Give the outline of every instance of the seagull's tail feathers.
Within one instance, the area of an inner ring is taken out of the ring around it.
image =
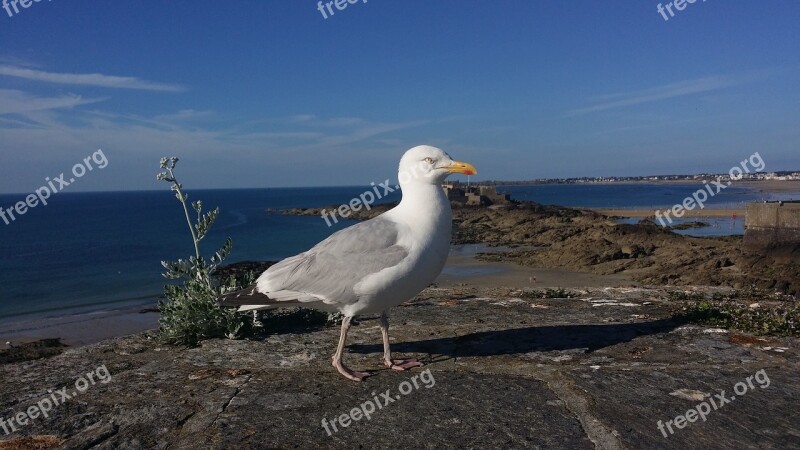
[[[219,304],[224,307],[237,307],[239,311],[251,311],[278,308],[278,307],[299,306],[304,303],[319,301],[319,298],[304,293],[292,291],[284,290],[272,292],[265,294],[259,291],[257,286],[250,286],[250,287],[221,296],[218,300]]]
[[[287,301],[289,299],[278,299],[262,293],[258,291],[257,286],[251,286],[246,288],[226,294],[217,299],[219,304],[224,307],[238,307],[240,311],[267,309],[283,306],[288,306],[297,302]]]

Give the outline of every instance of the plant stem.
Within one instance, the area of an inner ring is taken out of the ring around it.
[[[174,179],[173,183],[175,184],[176,190],[180,197],[179,199],[181,202],[185,213],[185,217],[191,233],[195,250],[196,257],[199,261],[201,257],[199,249],[199,243],[194,228],[193,228],[186,203],[185,197],[175,176],[171,168],[169,168],[170,177]]]

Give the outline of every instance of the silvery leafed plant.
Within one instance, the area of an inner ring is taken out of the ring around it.
[[[182,285],[169,284],[165,286],[165,300],[160,303],[160,336],[167,342],[176,344],[195,345],[203,339],[221,337],[236,338],[253,322],[246,320],[248,316],[233,310],[220,308],[215,300],[219,296],[235,288],[235,279],[231,278],[226,285],[215,281],[212,274],[230,253],[232,248],[232,240],[228,237],[223,246],[208,261],[200,253],[200,241],[204,238],[218,216],[219,207],[204,214],[202,201],[197,201],[190,203],[196,215],[194,222],[188,204],[188,194],[184,193],[182,184],[177,181],[174,171],[179,158],[161,158],[162,172],[157,175],[157,179],[172,183],[171,187],[183,208],[194,247],[194,254],[186,260],[161,261],[165,270],[164,277],[171,280],[184,280]]]

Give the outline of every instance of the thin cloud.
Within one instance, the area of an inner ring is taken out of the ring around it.
[[[213,116],[213,112],[208,110],[204,110],[200,111],[192,109],[182,109],[175,113],[169,114],[159,115],[154,117],[155,120],[190,120],[208,118]]]
[[[722,89],[742,84],[752,80],[749,78],[737,79],[721,76],[712,76],[698,79],[682,81],[637,91],[613,94],[601,97],[605,101],[594,105],[568,111],[566,116],[574,116],[640,104]]]
[[[289,118],[290,123],[291,122],[307,122],[315,119],[316,117],[315,115],[309,114],[299,114]]]
[[[105,75],[97,73],[88,74],[58,73],[18,67],[7,65],[0,65],[0,75],[3,75],[36,81],[59,84],[78,85],[112,88],[156,91],[171,92],[179,92],[185,90],[180,86],[154,82],[143,80],[133,77],[125,77]]]
[[[32,112],[59,109],[72,108],[76,106],[99,102],[106,99],[101,98],[84,98],[81,96],[73,94],[69,94],[56,97],[38,97],[19,90],[4,89],[0,89],[0,114],[26,114]]]

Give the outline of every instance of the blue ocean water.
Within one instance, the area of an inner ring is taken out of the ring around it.
[[[700,181],[693,183],[672,183],[666,184],[648,183],[578,184],[550,184],[523,186],[506,186],[498,189],[510,193],[514,199],[533,201],[540,203],[577,207],[599,208],[664,209],[680,203],[704,186]],[[800,193],[790,193],[770,194],[742,185],[733,185],[726,188],[706,201],[706,207],[719,208],[743,208],[748,202],[767,200],[783,200],[800,199]]]
[[[194,252],[182,206],[169,190],[146,192],[78,193],[59,193],[45,206],[39,205],[8,225],[0,220],[0,319],[23,314],[53,312],[81,307],[97,308],[135,301],[154,303],[167,280],[162,277],[160,261],[186,258]],[[233,251],[227,262],[250,260],[276,260],[306,250],[333,232],[355,222],[341,220],[330,227],[320,216],[289,216],[274,212],[267,212],[267,208],[318,207],[344,203],[366,191],[369,187],[331,187],[321,188],[265,189],[188,191],[190,201],[202,200],[206,208],[220,207],[220,215],[212,229],[201,243],[203,252],[209,256],[222,245],[227,236],[233,239]],[[0,205],[7,208],[25,197],[20,195],[0,195]],[[399,192],[380,199],[377,203],[399,200]]]
[[[34,313],[52,315],[77,308],[96,310],[134,302],[155,303],[166,281],[161,275],[160,261],[189,257],[193,249],[182,209],[170,190],[147,192],[59,193],[45,206],[37,206],[7,225],[0,220],[0,319]],[[212,254],[230,235],[234,244],[229,262],[248,260],[276,260],[304,251],[333,232],[354,222],[341,221],[330,228],[320,216],[285,216],[275,212],[267,212],[267,208],[316,207],[346,203],[371,187],[344,187],[189,191],[190,200],[202,200],[207,207],[219,207],[221,212],[216,224],[202,242],[205,254]],[[698,184],[676,185],[546,185],[505,187],[499,190],[511,192],[513,198],[567,206],[648,208],[667,207],[680,201],[698,188]],[[750,190],[732,187],[709,202],[717,206],[763,199],[763,194]],[[0,206],[9,207],[25,197],[18,195],[0,195]],[[378,202],[398,200],[400,194],[394,193]]]

